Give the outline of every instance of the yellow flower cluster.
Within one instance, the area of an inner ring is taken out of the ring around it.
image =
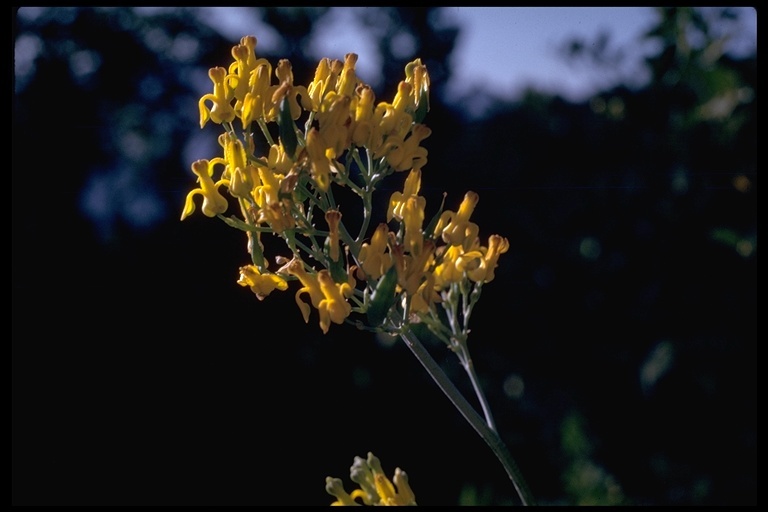
[[[478,237],[478,225],[468,221],[479,199],[478,195],[471,191],[467,193],[457,212],[446,210],[440,215],[433,229],[425,231],[424,227],[426,199],[419,195],[421,173],[420,169],[413,169],[405,181],[403,192],[394,192],[390,198],[387,215],[387,221],[398,220],[403,228],[402,243],[398,243],[398,237],[384,222],[376,228],[370,244],[363,243],[359,256],[362,272],[377,280],[392,264],[396,267],[398,288],[411,298],[410,313],[427,313],[434,302],[440,302],[440,292],[444,291],[453,283],[457,283],[467,278],[476,283],[492,282],[499,255],[508,251],[509,244],[506,238],[496,235],[490,237],[487,246],[482,246]],[[439,240],[447,244],[438,247]]]
[[[195,161],[191,167],[199,186],[187,194],[181,217],[182,221],[196,210],[196,196],[202,196],[202,214],[218,218],[246,232],[252,263],[241,267],[238,284],[251,289],[260,301],[275,290],[286,291],[290,280],[301,283],[295,297],[304,320],[309,321],[312,307],[318,311],[320,327],[325,334],[332,323],[343,324],[353,312],[366,313],[370,327],[381,328],[394,310],[402,323],[434,313],[435,304],[446,300],[449,289],[458,283],[481,284],[493,280],[498,257],[510,248],[506,239],[495,234],[482,246],[477,225],[469,220],[479,196],[469,191],[457,211],[441,210],[425,228],[426,199],[419,195],[422,167],[427,163],[427,151],[421,144],[432,132],[422,121],[429,107],[429,74],[419,58],[408,64],[393,101],[376,103],[374,92],[356,74],[357,55],[349,52],[343,61],[325,58],[320,61],[309,86],[295,85],[291,63],[283,58],[274,69],[266,59],[256,57],[256,38],[248,35],[232,48],[233,61],[228,68],[214,67],[208,71],[214,90],[199,100],[200,128],[210,121],[225,128],[218,139],[222,156]],[[369,240],[367,233],[376,186],[385,176],[409,170],[402,192],[393,193],[388,203],[387,222],[377,226]],[[348,232],[333,195],[333,183],[355,192],[363,202],[363,225],[357,238]],[[261,238],[265,232],[283,238],[292,256],[277,256],[278,270],[270,272]],[[240,216],[225,217],[233,198],[238,203]],[[266,141],[263,148],[258,148],[252,129],[260,130]],[[304,121],[304,131],[296,125]],[[326,221],[319,228],[317,219]]]
[[[349,494],[345,491],[341,480],[337,478],[326,477],[326,491],[337,499],[330,505],[335,506],[358,506],[362,504],[367,505],[390,506],[416,506],[415,496],[409,484],[407,474],[399,468],[395,469],[394,477],[391,481],[383,471],[379,459],[369,452],[366,459],[355,457],[354,462],[350,469],[350,477],[359,487]]]

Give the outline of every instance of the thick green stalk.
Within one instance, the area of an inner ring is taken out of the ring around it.
[[[505,444],[495,430],[490,428],[459,391],[424,347],[411,328],[407,327],[400,334],[401,338],[437,384],[464,417],[488,445],[504,467],[518,494],[523,505],[535,505],[534,499],[518,467]]]

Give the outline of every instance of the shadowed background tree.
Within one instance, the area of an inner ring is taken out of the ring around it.
[[[246,252],[241,234],[201,215],[178,222],[185,195],[194,179],[189,163],[218,153],[213,130],[199,130],[197,100],[210,89],[207,69],[229,61],[232,41],[207,24],[205,9],[25,8],[14,12],[15,63],[13,112],[12,313],[12,504],[328,504],[324,476],[345,476],[353,456],[374,451],[390,474],[396,465],[408,471],[419,504],[515,503],[515,493],[498,462],[403,347],[343,325],[323,336],[316,324],[304,325],[290,292],[260,302],[234,282]],[[446,191],[446,208],[455,208],[468,188],[482,197],[473,216],[485,234],[502,233],[511,244],[472,318],[471,350],[500,430],[539,502],[546,504],[756,504],[756,58],[725,54],[720,27],[736,14],[730,10],[662,9],[651,37],[660,49],[647,63],[653,79],[643,87],[606,90],[579,104],[532,90],[517,101],[502,100],[483,90],[488,113],[476,119],[441,98],[459,28],[438,21],[437,9],[368,8],[360,20],[375,38],[383,61],[377,99],[391,98],[406,62],[420,56],[429,68],[433,89],[423,193],[434,209]],[[317,61],[307,56],[313,29],[328,12],[325,8],[253,9],[281,38],[279,55],[256,51],[272,62],[289,57],[299,83],[311,80]],[[622,56],[606,37],[597,41],[563,41],[569,58],[600,66]],[[426,345],[466,392],[461,370],[440,343]]]

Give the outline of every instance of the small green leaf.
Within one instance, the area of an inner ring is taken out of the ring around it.
[[[414,123],[421,123],[429,110],[429,96],[427,90],[421,90],[419,98],[418,106],[416,110],[413,115],[413,119]]]
[[[333,261],[330,254],[331,244],[330,246],[331,238],[327,237],[324,246],[325,254],[328,261],[327,266],[335,283],[343,283],[348,281],[348,276],[346,270],[346,260],[343,256],[343,252],[341,247],[338,248],[339,256],[337,261]]]
[[[434,238],[434,231],[441,216],[443,211],[446,194],[444,192],[442,201],[438,211],[437,212],[430,221],[425,231],[427,237]]]
[[[248,250],[251,255],[252,261],[255,266],[262,272],[266,270],[267,267],[262,248],[260,242],[256,233],[251,233],[248,239]]]
[[[395,292],[397,283],[397,272],[394,264],[389,269],[379,280],[374,291],[371,295],[366,313],[369,321],[372,326],[377,326],[382,324],[386,317],[389,310],[396,300],[396,296]]]
[[[286,96],[280,102],[278,119],[277,119],[279,130],[279,136],[286,154],[293,160],[295,158],[295,154],[298,143],[294,122],[291,115],[289,102]]]

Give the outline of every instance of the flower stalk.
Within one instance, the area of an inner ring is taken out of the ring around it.
[[[491,425],[487,424],[460,392],[424,347],[413,331],[409,328],[400,333],[401,338],[438,386],[467,421],[487,444],[504,468],[516,491],[523,505],[528,506],[535,505],[535,500],[519,468],[505,444],[496,431]],[[473,380],[478,397],[484,396]]]

